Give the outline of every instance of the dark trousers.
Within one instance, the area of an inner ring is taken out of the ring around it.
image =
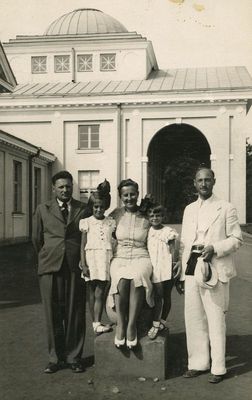
[[[80,276],[81,271],[79,270],[72,272],[69,268],[65,259],[59,272],[49,274],[45,274],[39,277],[39,281],[42,300],[44,307],[47,332],[47,336],[49,355],[49,361],[56,363],[59,361],[65,361],[69,363],[75,362],[81,359],[84,343],[86,326],[85,319],[86,293],[85,282]]]

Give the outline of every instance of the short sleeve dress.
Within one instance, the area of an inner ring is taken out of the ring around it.
[[[152,307],[153,306],[152,289],[151,277],[152,273],[152,266],[147,248],[147,238],[149,227],[150,226],[148,220],[138,211],[134,213],[126,211],[125,208],[120,208],[115,210],[110,215],[116,220],[116,232],[117,244],[112,262],[110,270],[111,278],[111,286],[109,294],[109,299],[108,303],[110,307],[114,307],[114,296],[118,291],[118,284],[121,278],[132,280],[134,280],[135,287],[143,286],[145,289],[147,303]]]
[[[172,279],[172,256],[169,248],[168,241],[176,239],[178,237],[178,233],[174,230],[167,226],[162,227],[164,228],[159,229],[155,229],[151,227],[148,234],[148,249],[153,268],[152,282],[157,283]]]
[[[87,242],[85,247],[85,251],[86,261],[90,271],[90,280],[99,280],[104,281],[110,279],[110,263],[112,256],[112,233],[114,232],[116,225],[115,220],[110,217],[106,217],[101,220],[96,219],[93,215],[91,217],[80,220],[79,227],[80,231],[87,232]]]

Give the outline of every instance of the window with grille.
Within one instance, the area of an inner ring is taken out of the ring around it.
[[[70,56],[68,55],[58,55],[54,57],[54,69],[56,73],[59,73],[70,72]]]
[[[22,211],[22,163],[18,161],[14,160],[13,163],[13,212],[16,213],[21,213]]]
[[[79,125],[78,130],[79,128],[79,141],[78,146],[79,144],[79,149],[99,149],[100,144],[99,131],[99,125]]]
[[[34,209],[35,211],[37,207],[41,202],[41,168],[34,167]]]
[[[93,69],[93,58],[92,54],[86,54],[84,55],[77,55],[77,68],[78,72],[85,72],[92,71]]]
[[[116,70],[116,54],[100,54],[100,70],[103,71],[112,71]]]
[[[47,57],[45,56],[33,56],[35,57],[31,57],[31,70],[33,74],[46,73],[47,71]]]
[[[78,171],[78,180],[80,192],[80,199],[82,202],[87,203],[90,195],[92,191],[93,191],[97,188],[99,181],[98,183],[99,177],[99,171],[97,170],[89,170],[85,171]]]

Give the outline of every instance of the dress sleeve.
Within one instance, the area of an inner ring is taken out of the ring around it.
[[[82,232],[88,232],[89,229],[88,220],[86,217],[85,219],[81,219],[79,223],[79,230]]]
[[[166,227],[165,232],[165,241],[168,242],[172,240],[173,240],[177,239],[179,235],[178,234],[175,230],[169,227]]]
[[[123,214],[123,209],[121,208],[117,208],[113,210],[109,215],[109,217],[110,217],[115,220],[115,223],[119,223],[118,222],[120,218]]]

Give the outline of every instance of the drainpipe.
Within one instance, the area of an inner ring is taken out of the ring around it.
[[[72,50],[72,82],[75,83],[76,81],[76,53],[74,48],[70,49]]]
[[[121,166],[122,160],[122,154],[121,156],[122,150],[122,112],[121,103],[118,103],[117,106],[117,166],[118,164],[117,173],[117,185],[119,184],[122,178],[122,164]],[[119,207],[119,202],[118,205]]]
[[[35,154],[29,155],[28,162],[28,174],[29,178],[28,186],[29,190],[28,197],[28,209],[29,227],[29,238],[31,239],[32,233],[32,229],[33,209],[33,171],[32,164],[33,158],[39,157],[40,155],[41,148],[39,147],[38,146],[37,151]]]

